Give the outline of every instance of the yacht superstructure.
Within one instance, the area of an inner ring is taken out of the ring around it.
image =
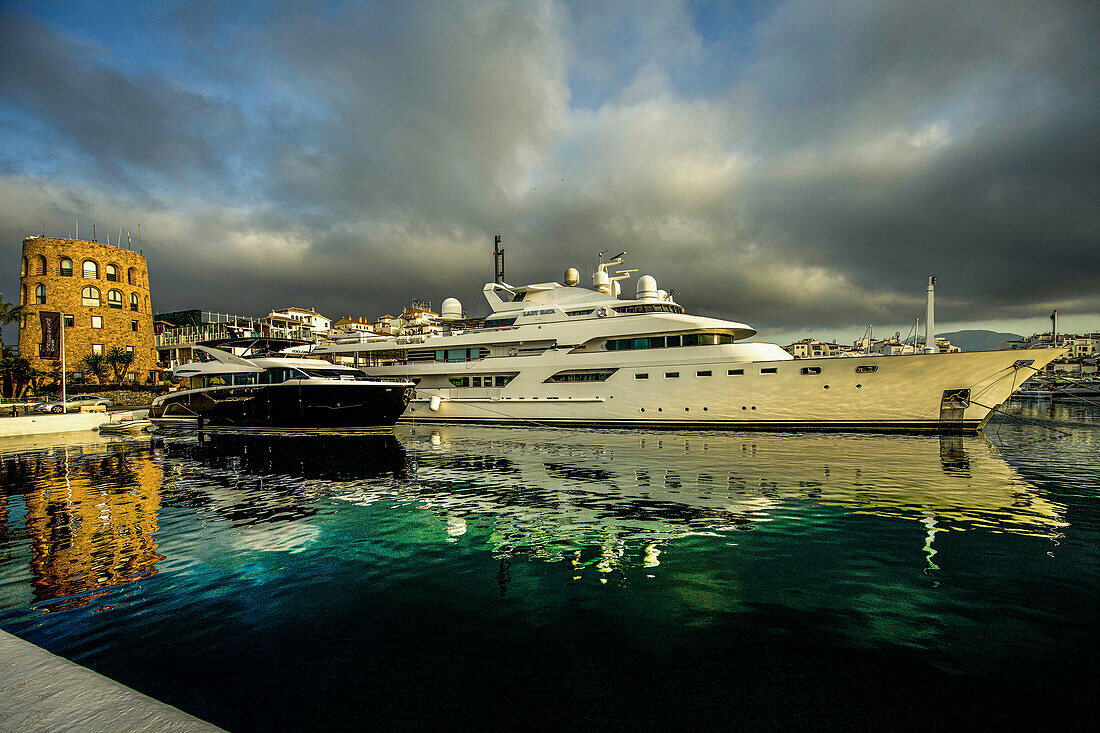
[[[797,360],[776,344],[744,341],[757,333],[746,324],[688,314],[649,274],[638,279],[634,299],[621,299],[620,283],[637,270],[607,271],[624,260],[621,254],[596,268],[591,289],[579,287],[577,271],[569,268],[563,283],[551,282],[511,287],[500,277],[482,290],[491,311],[483,320],[466,319],[457,299],[443,302],[440,334],[401,334],[317,347],[311,353],[362,368],[375,377],[406,378],[416,383],[416,395],[402,417],[434,421],[696,428],[975,431],[1022,382],[1062,352],[1057,349]]]

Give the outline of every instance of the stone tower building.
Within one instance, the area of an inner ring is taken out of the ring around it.
[[[20,301],[26,310],[19,327],[19,353],[30,361],[33,367],[48,372],[59,362],[39,358],[39,346],[42,340],[39,311],[61,312],[64,318],[66,367],[69,372],[83,372],[81,361],[86,354],[97,351],[105,354],[115,346],[134,353],[134,359],[123,375],[124,381],[151,382],[157,379],[147,262],[138,252],[96,242],[33,236],[23,240]],[[113,376],[109,367],[107,377]]]

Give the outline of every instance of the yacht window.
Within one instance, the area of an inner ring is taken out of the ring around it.
[[[617,313],[626,314],[651,313],[656,312],[683,314],[685,312],[682,306],[671,304],[647,304],[643,305],[635,305],[615,307],[614,309]]]
[[[616,339],[608,340],[605,344],[605,348],[609,350],[631,350],[688,346],[732,344],[734,339],[731,334],[711,333],[689,334],[627,339]]]
[[[469,377],[450,377],[449,379],[450,383],[456,387],[469,387]]]
[[[486,319],[485,323],[485,327],[489,328],[496,327],[501,327],[514,325],[516,323],[517,317],[513,316],[513,317]]]
[[[499,375],[495,377],[495,386],[500,387],[506,386],[513,378],[514,380],[514,375]]]
[[[679,378],[679,372],[666,372],[664,376],[665,376],[666,379]]]
[[[744,373],[744,369],[730,369],[726,371],[728,376],[743,375]]]
[[[482,387],[482,378],[478,376],[473,376],[475,377],[471,377],[471,387]]]
[[[821,367],[805,367],[800,370],[801,375],[821,375]]]
[[[294,369],[287,367],[266,368],[261,381],[266,384],[278,384],[291,379],[301,379],[304,375]]]
[[[462,362],[476,360],[482,358],[482,349],[478,348],[470,348],[466,349],[440,349],[435,351],[435,361],[440,362]]]
[[[204,377],[204,387],[226,386],[230,384],[230,377],[226,375],[217,375],[211,376]]]
[[[349,381],[364,381],[370,378],[360,370],[337,369],[331,368],[308,368],[300,370],[309,376],[317,378],[334,379]]]
[[[762,374],[777,374],[777,368],[764,368],[760,370],[761,375]]]
[[[589,310],[571,311],[567,311],[567,316],[578,316],[591,315],[594,311],[594,309],[587,309]]]
[[[255,384],[257,375],[254,373],[245,373],[243,374],[236,374],[232,376],[232,383],[235,385],[248,385]]]
[[[873,373],[877,371],[878,367],[877,365],[860,365],[855,368],[855,372],[858,374]]]
[[[611,371],[603,371],[601,372],[592,371],[588,372],[563,372],[552,375],[546,382],[604,382],[615,372]]]
[[[635,373],[634,378],[637,380],[645,380],[649,378],[649,377],[648,373]]]
[[[712,371],[710,370],[705,370],[703,371],[697,371],[697,377],[708,377],[712,376]]]

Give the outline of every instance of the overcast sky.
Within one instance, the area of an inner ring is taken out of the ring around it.
[[[510,283],[559,280],[568,265],[589,274],[598,251],[628,251],[627,265],[655,276],[688,310],[747,322],[780,341],[802,335],[853,337],[868,323],[889,331],[922,316],[927,275],[936,274],[939,330],[972,325],[1029,333],[1044,329],[1053,307],[1066,328],[1100,330],[1100,2],[808,0],[748,3],[610,2],[67,2],[0,2],[0,291],[16,301],[21,240],[42,231],[52,236],[90,235],[93,205],[100,242],[140,228],[157,310],[195,308],[253,315],[283,305],[311,306],[330,316],[392,314],[412,298],[460,297],[469,313],[484,314],[481,285],[491,277],[492,234],[503,235]]]

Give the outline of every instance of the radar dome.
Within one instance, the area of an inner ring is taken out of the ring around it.
[[[579,282],[579,273],[577,269],[570,267],[565,271],[564,278],[565,285],[572,287],[577,285]]]
[[[460,301],[455,298],[449,298],[443,301],[441,308],[441,320],[461,320],[463,317],[462,307]]]
[[[655,278],[649,275],[645,275],[638,280],[636,294],[637,299],[644,300],[656,300],[659,298],[657,284]]]

